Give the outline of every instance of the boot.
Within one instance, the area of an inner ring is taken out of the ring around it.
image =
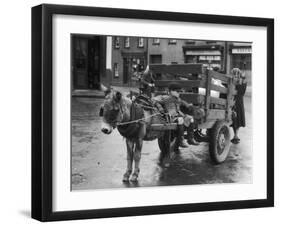
[[[180,144],[179,142],[180,147],[186,148],[187,146],[188,148],[188,144],[182,135],[180,138]]]
[[[188,143],[186,141],[184,137],[184,132],[185,128],[184,125],[179,125],[178,128],[178,132],[179,146],[184,148],[188,147]]]
[[[196,129],[198,130],[195,130],[194,134],[194,138],[197,142],[201,143],[199,142],[208,142],[209,138],[208,135],[203,134],[200,130]]]
[[[194,135],[194,123],[191,123],[189,127],[188,126],[187,137],[188,143],[192,145],[199,145],[199,144],[196,140],[195,142]]]
[[[189,137],[188,139],[188,143],[191,145],[198,145],[200,144],[196,141],[195,140],[192,136],[192,138]]]

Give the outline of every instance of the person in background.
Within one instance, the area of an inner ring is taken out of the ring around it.
[[[141,93],[146,95],[151,98],[152,97],[153,97],[155,85],[154,86],[155,79],[152,72],[149,70],[149,66],[148,65],[142,74],[139,79],[140,85],[140,89]]]
[[[237,93],[234,98],[234,102],[232,120],[232,127],[234,132],[234,136],[232,140],[231,141],[232,143],[237,144],[240,142],[240,137],[239,139],[238,134],[240,127],[245,127],[246,125],[245,115],[244,102],[244,97],[246,90],[247,86],[247,82],[245,76],[239,68],[233,68],[231,72],[232,73],[234,82]]]

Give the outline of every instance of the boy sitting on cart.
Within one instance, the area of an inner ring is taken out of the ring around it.
[[[194,140],[194,120],[193,116],[186,114],[185,114],[181,111],[181,107],[185,107],[188,108],[194,105],[188,103],[180,98],[180,94],[181,88],[177,83],[171,83],[169,86],[169,95],[160,95],[153,98],[154,103],[155,105],[162,114],[168,113],[172,120],[173,121],[178,123],[178,131],[180,142],[180,146],[183,147],[188,147],[188,145],[184,138],[184,131],[187,130],[188,134],[188,143],[192,145],[199,145],[199,143]]]

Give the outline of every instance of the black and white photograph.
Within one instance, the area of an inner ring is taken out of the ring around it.
[[[281,68],[279,62],[281,58],[281,16],[278,1],[260,1],[254,5],[252,1],[236,0],[229,3],[223,0],[201,1],[102,0],[86,1],[69,0],[27,1],[4,1],[1,5],[1,138],[1,226],[37,226],[44,222],[62,226],[76,225],[83,226],[93,225],[104,226],[172,226],[177,225],[211,226],[266,225],[280,221],[281,197],[278,193],[281,189],[281,164],[279,164],[281,143],[281,107],[278,100],[281,95]]]
[[[114,36],[95,34],[84,34],[72,33],[71,38],[71,138],[71,191],[83,190],[129,188],[162,186],[227,184],[231,183],[251,184],[253,175],[252,120],[252,42],[190,39],[173,39],[156,37]]]
[[[64,220],[129,216],[252,208],[273,206],[274,194],[273,154],[274,146],[273,100],[274,70],[273,31],[274,21],[268,18],[210,15],[159,11],[42,4],[32,8],[32,102],[32,179],[32,217],[41,221]]]

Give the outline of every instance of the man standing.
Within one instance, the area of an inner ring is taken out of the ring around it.
[[[153,96],[154,90],[154,86],[155,78],[154,78],[152,73],[149,69],[149,66],[147,66],[145,70],[142,74],[139,81],[140,83],[140,87],[141,93],[146,95],[151,98]]]
[[[245,76],[239,68],[233,68],[231,72],[232,73],[235,86],[237,93],[234,98],[233,114],[232,121],[233,121],[231,126],[232,126],[234,132],[234,136],[232,140],[231,141],[232,143],[237,144],[240,142],[240,137],[239,139],[238,134],[240,127],[245,127],[246,125],[245,113],[244,102],[244,96],[246,91],[247,85],[246,77]]]

